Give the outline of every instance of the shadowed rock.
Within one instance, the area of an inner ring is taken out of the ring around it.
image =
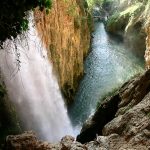
[[[107,98],[104,102],[102,102],[93,116],[93,117],[86,121],[81,131],[80,135],[77,136],[77,141],[81,142],[82,143],[88,142],[95,139],[93,138],[96,138],[96,134],[102,135],[102,130],[104,126],[114,118],[116,113],[118,109],[118,105],[120,101],[120,98],[118,93],[116,93],[115,96]]]
[[[95,139],[97,134],[98,135],[103,135],[108,136],[111,134],[125,135],[126,139],[127,138],[132,136],[132,132],[136,132],[134,133],[137,134],[137,131],[131,131],[135,129],[139,131],[141,129],[134,128],[132,125],[129,130],[128,127],[132,124],[140,124],[142,119],[145,124],[149,124],[147,119],[145,117],[147,113],[150,113],[149,108],[148,110],[146,103],[143,107],[143,102],[145,101],[144,97],[149,93],[150,89],[150,70],[147,70],[142,76],[138,76],[126,83],[122,86],[118,93],[117,93],[112,97],[107,98],[104,102],[102,102],[92,117],[86,121],[82,129],[80,134],[77,137],[77,141],[82,142],[80,143],[85,143]],[[145,108],[147,111],[144,115],[142,112]],[[135,109],[136,107],[141,108],[136,110]],[[136,119],[136,118],[140,118],[141,119]],[[141,125],[144,127],[144,124]],[[146,133],[148,133],[147,131],[146,129]]]

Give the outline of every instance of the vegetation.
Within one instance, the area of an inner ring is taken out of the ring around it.
[[[20,129],[19,123],[17,118],[16,113],[13,107],[9,101],[8,102],[7,92],[4,85],[0,84],[0,149],[2,148],[2,144],[3,144],[7,135],[12,134],[16,134],[20,133],[21,130]]]
[[[88,4],[90,10],[94,8],[95,6],[100,8],[108,6],[109,4],[113,2],[113,0],[87,0]]]
[[[137,3],[120,12],[117,11],[108,19],[107,24],[107,30],[111,32],[115,32],[116,30],[121,31],[127,30],[125,31],[127,31],[131,25],[132,26],[135,22],[135,19],[141,15],[139,15],[143,9],[143,7],[142,3]]]
[[[142,0],[144,1],[136,0],[130,1],[128,0],[124,0],[126,1],[121,1],[119,5],[117,6],[112,15],[113,16],[110,16],[107,22],[107,26],[106,27],[108,31],[113,32],[120,31],[127,32],[132,28],[138,24],[144,23],[141,25],[148,24],[149,24],[148,20],[150,20],[146,18],[149,18],[149,11],[148,11],[150,7],[150,1],[148,0]],[[143,26],[139,27],[142,28],[142,27]],[[115,1],[117,0],[113,0]]]
[[[27,11],[32,10],[37,7],[42,11],[44,8],[48,14],[49,9],[50,9],[52,4],[52,0],[22,0],[24,1],[16,0],[4,0],[6,1],[1,1],[0,18],[0,46],[2,46],[2,43],[7,39],[11,39],[16,38],[18,34],[20,34],[28,29],[28,15]]]
[[[148,26],[150,23],[150,18],[149,20],[150,16],[150,12],[149,14],[150,6],[150,0],[148,0],[146,4],[145,5],[145,9],[142,14],[143,15],[141,15],[143,19],[144,17],[144,26]]]

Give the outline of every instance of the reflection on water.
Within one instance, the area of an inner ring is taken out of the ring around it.
[[[76,131],[76,134],[78,134],[82,124],[87,118],[90,115],[94,112],[97,103],[100,98],[106,93],[119,86],[136,74],[142,71],[143,71],[143,66],[144,62],[138,58],[135,57],[134,54],[129,51],[124,46],[121,40],[118,39],[108,35],[104,28],[104,27],[103,23],[97,22],[95,22],[95,31],[93,34],[92,50],[88,56],[85,62],[85,75],[82,81],[81,82],[78,90],[75,97],[75,102],[69,109],[69,115],[71,119],[73,125]]]

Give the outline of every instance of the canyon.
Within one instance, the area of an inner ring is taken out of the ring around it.
[[[0,119],[0,132],[5,131],[0,137],[1,147],[7,150],[28,150],[32,149],[39,150],[55,149],[66,150],[126,150],[132,149],[139,150],[146,150],[150,149],[150,91],[150,35],[149,14],[150,2],[145,0],[141,1],[135,1],[126,0],[117,2],[118,6],[113,3],[112,8],[117,10],[117,15],[111,10],[105,23],[93,20],[88,8],[86,1],[76,0],[77,1],[63,0],[53,0],[52,7],[47,14],[46,10],[42,12],[36,8],[34,12],[34,24],[30,25],[28,35],[26,40],[18,40],[14,46],[19,45],[18,48],[22,51],[20,42],[29,44],[25,44],[29,49],[29,61],[22,65],[21,71],[22,79],[27,82],[18,81],[18,74],[12,79],[6,79],[8,72],[14,67],[11,61],[11,54],[7,56],[12,65],[5,63],[5,55],[1,51],[1,66],[0,99],[1,97],[0,110],[1,114]],[[28,88],[28,95],[25,94],[25,90],[20,90]],[[29,71],[22,69],[28,65]],[[5,71],[7,66],[11,66],[9,71]],[[9,46],[13,47],[6,43],[8,50],[3,48],[9,52]],[[34,42],[37,46],[29,48]],[[54,124],[53,128],[49,128],[50,124]],[[29,38],[33,35],[38,38]],[[30,62],[31,58],[37,61]],[[44,70],[45,66],[50,69]],[[26,87],[22,88],[21,83]],[[30,30],[35,30],[35,32],[30,32]],[[29,131],[23,132],[26,130],[35,130]],[[68,134],[73,136],[64,136]],[[27,76],[30,79],[26,80]],[[61,130],[64,133],[60,134]],[[19,59],[24,61],[26,59]]]
[[[54,71],[58,78],[58,81],[64,97],[65,97],[66,103],[68,104],[72,102],[74,98],[74,95],[78,86],[78,82],[83,75],[83,67],[84,59],[88,52],[90,45],[91,18],[91,17],[87,10],[86,5],[86,1],[73,1],[65,0],[67,1],[59,0],[53,0],[53,6],[48,15],[39,11],[36,11],[35,14],[36,25],[40,36],[47,48],[50,61],[54,64]]]

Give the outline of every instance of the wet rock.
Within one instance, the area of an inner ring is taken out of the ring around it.
[[[30,131],[26,132],[22,133],[24,134],[17,135],[13,135],[7,136],[5,146],[5,148],[3,149],[8,150],[60,150],[61,148],[61,147],[60,143],[56,144],[51,144],[47,142],[43,142],[38,140],[34,132]]]
[[[124,84],[119,91],[114,97],[108,98],[100,105],[93,117],[88,120],[84,125],[80,135],[76,138],[83,143],[89,142],[87,145],[91,147],[89,140],[89,137],[97,142],[98,146],[92,143],[94,149],[98,148],[97,147],[110,150],[126,150],[131,149],[140,150],[140,149],[144,150],[148,150],[150,143],[150,69],[142,75],[136,77],[130,81]],[[112,107],[114,111],[112,113]],[[102,135],[97,137],[96,135]],[[93,134],[91,137],[91,132]]]
[[[104,126],[105,125],[109,122],[114,118],[116,113],[118,109],[118,105],[120,101],[120,98],[118,92],[115,95],[115,96],[107,98],[104,102],[101,103],[101,104],[95,113],[92,118],[88,119],[83,126],[82,130],[81,131],[80,135],[77,136],[77,141],[81,142],[82,143],[88,142],[95,139],[97,134],[101,135],[102,134],[102,130]]]

